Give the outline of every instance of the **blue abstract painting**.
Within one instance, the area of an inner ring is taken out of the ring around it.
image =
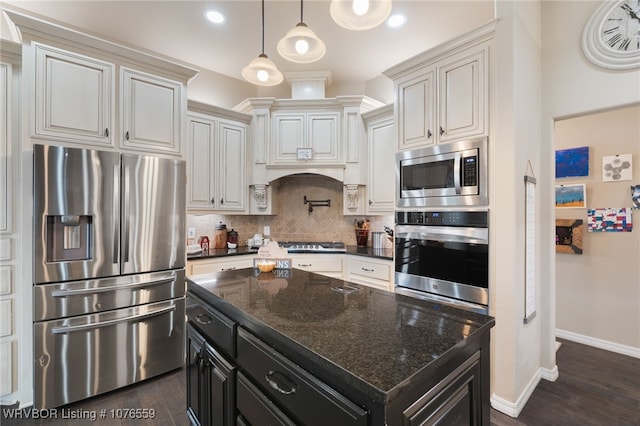
[[[556,151],[555,161],[556,171],[556,178],[583,176],[589,176],[589,147],[580,147],[578,148],[574,148]]]

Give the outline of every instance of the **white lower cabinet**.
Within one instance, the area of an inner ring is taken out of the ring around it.
[[[187,262],[186,273],[187,276],[194,275],[231,270],[253,267],[253,260],[255,256],[250,254],[245,255],[229,256],[215,258],[211,258],[195,260],[191,260]]]
[[[336,278],[343,278],[343,264],[344,256],[340,254],[295,254],[289,254],[292,259],[292,268],[300,269],[319,274]]]
[[[394,281],[394,269],[392,260],[381,259],[361,256],[346,255],[346,267],[345,280],[348,281],[388,291],[393,291]]]

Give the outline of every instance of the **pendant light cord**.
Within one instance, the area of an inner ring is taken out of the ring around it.
[[[302,23],[304,22],[303,17],[303,0],[301,0],[300,15],[301,15],[300,22]]]
[[[264,49],[265,44],[264,39],[265,41],[265,32],[264,27],[265,27],[264,23],[265,19],[264,20],[265,15],[264,10],[264,0],[262,0],[262,53],[264,56],[265,47]]]

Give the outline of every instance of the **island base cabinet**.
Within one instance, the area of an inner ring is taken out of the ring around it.
[[[187,413],[191,423],[195,425],[206,426],[230,426],[235,425],[235,382],[236,368],[228,362],[213,348],[209,345],[193,326],[187,323],[187,358],[186,362],[187,368]]]
[[[455,426],[482,426],[481,381],[481,375],[480,352],[478,351],[465,362],[436,385],[403,412],[403,425],[409,426],[430,425]]]
[[[239,328],[237,341],[238,349],[237,362],[241,369],[258,381],[257,385],[261,387],[263,392],[280,407],[287,410],[287,414],[299,424],[324,426],[329,424],[338,425],[360,425],[364,426],[368,424],[368,412],[361,408],[315,377],[251,334]]]

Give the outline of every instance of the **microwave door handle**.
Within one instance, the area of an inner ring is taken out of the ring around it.
[[[462,155],[459,151],[455,153],[454,166],[454,182],[456,196],[461,194],[461,167]]]

